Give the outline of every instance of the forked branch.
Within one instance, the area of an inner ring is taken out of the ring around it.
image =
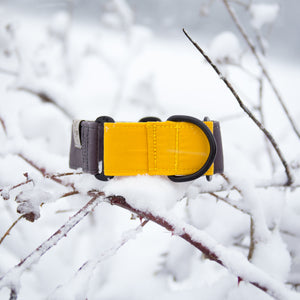
[[[270,75],[262,61],[262,60],[257,52],[255,47],[253,43],[251,41],[245,30],[232,9],[228,2],[228,0],[223,0],[223,2],[228,12],[236,26],[239,31],[243,37],[254,56],[263,73],[265,77],[269,83],[281,106],[285,113],[294,131],[300,140],[300,133],[296,126],[295,122],[294,121],[283,100],[283,99]]]
[[[290,168],[281,151],[277,143],[271,134],[263,125],[254,115],[248,107],[247,107],[229,81],[221,72],[218,67],[214,64],[210,58],[203,50],[187,33],[183,28],[183,32],[190,41],[206,60],[231,92],[243,110],[252,120],[257,126],[264,134],[271,143],[279,158],[284,167],[287,176],[287,180],[286,185],[289,186],[293,184],[293,179],[291,173]]]

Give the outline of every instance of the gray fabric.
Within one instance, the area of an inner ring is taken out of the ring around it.
[[[81,121],[79,133],[80,137],[81,145],[81,149],[75,146],[73,129],[72,132],[72,138],[70,152],[70,168],[75,169],[82,168],[82,171],[87,173],[94,174],[99,173],[98,166],[103,157],[103,125],[100,123],[89,121]],[[217,150],[216,155],[214,162],[214,173],[223,173],[224,171],[223,153],[222,142],[221,137],[220,126],[219,122],[214,121],[213,134],[216,141],[217,146]]]
[[[98,165],[101,154],[102,149],[101,148],[100,142],[102,139],[103,134],[101,129],[102,125],[96,122],[86,121],[82,121],[80,127],[81,149],[76,147],[75,146],[74,136],[72,133],[72,138],[70,152],[70,168],[77,169],[82,168],[83,172],[94,174],[98,174]]]
[[[219,122],[215,121],[214,120],[213,127],[213,133],[216,143],[217,147],[216,156],[214,162],[214,173],[222,173],[224,172],[224,168],[223,151],[221,133],[220,126]]]

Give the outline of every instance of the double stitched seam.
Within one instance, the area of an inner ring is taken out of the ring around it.
[[[175,152],[175,175],[178,169],[178,163],[179,147],[179,127],[177,122],[176,131],[175,146],[176,151]]]
[[[157,170],[157,131],[156,124],[153,124],[153,151],[154,165],[154,169],[156,173]]]
[[[84,171],[87,171],[88,169],[88,160],[87,162],[88,156],[88,137],[87,139],[88,133],[88,126],[87,128],[84,124],[82,127],[83,134],[82,135],[83,140],[82,143],[82,161],[83,165],[82,166]]]
[[[95,137],[95,129],[97,132],[97,128],[93,127],[91,127],[88,123],[87,125],[83,125],[83,137],[84,147],[82,147],[83,168],[86,171],[90,173],[97,173],[98,171],[97,166],[98,168],[98,163],[94,166],[94,161],[95,157],[91,157],[90,149],[92,149],[91,146],[92,144],[93,146],[97,145],[96,147],[98,148],[98,144],[97,143],[93,143],[93,141]],[[98,153],[97,151],[98,149],[96,149],[96,159],[98,159],[97,157]]]
[[[90,172],[95,173],[99,172],[98,171],[98,149],[99,151],[98,142],[99,138],[98,137],[98,126],[96,127],[91,127],[90,130],[91,134],[91,138],[89,140],[92,146],[96,147],[94,155],[93,156],[91,152],[91,159],[89,162],[89,166]]]
[[[106,169],[106,171],[115,172],[121,172],[138,171],[143,171],[147,172],[149,170],[145,169],[121,169],[123,170],[117,169]],[[178,170],[183,171],[196,171],[199,169],[197,168],[181,168]],[[172,171],[174,171],[174,168],[159,168],[159,170]]]
[[[161,128],[195,128],[195,125],[184,124],[176,123],[174,125],[162,124],[158,122],[158,124],[154,124],[157,126]],[[121,123],[113,123],[112,127],[109,129],[113,129],[118,130],[124,128],[143,128],[143,126],[139,125],[124,125]]]

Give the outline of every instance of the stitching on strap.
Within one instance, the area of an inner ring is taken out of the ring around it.
[[[175,173],[177,172],[178,168],[178,163],[179,147],[179,127],[177,124],[176,128],[176,132],[175,145],[176,152],[175,150]]]
[[[157,131],[156,124],[153,124],[153,149],[154,165],[154,170],[157,171]]]

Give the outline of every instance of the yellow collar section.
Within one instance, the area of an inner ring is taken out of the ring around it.
[[[191,123],[185,122],[179,122],[168,121],[164,122],[144,122],[134,123],[130,122],[110,123],[104,123],[104,150],[103,154],[104,166],[104,173],[108,176],[132,176],[140,174],[159,175],[185,175],[193,173],[201,169],[207,160],[210,152],[210,147],[209,142],[204,132],[197,126]],[[213,163],[205,175],[214,175],[214,165]],[[213,121],[205,121],[206,126],[213,132]]]

